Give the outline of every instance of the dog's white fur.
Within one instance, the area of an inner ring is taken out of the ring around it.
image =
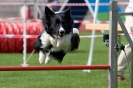
[[[41,41],[42,45],[41,48],[43,48],[47,46],[48,45],[52,44],[53,46],[51,50],[52,51],[59,51],[61,49],[65,50],[66,52],[69,51],[71,43],[71,39],[72,35],[71,33],[63,36],[64,37],[59,38],[61,37],[57,36],[54,35],[55,38],[51,37],[48,33],[47,35],[47,32],[44,31],[42,34],[42,36],[40,38],[42,42]],[[46,65],[52,58],[53,57],[49,55],[49,52],[45,54],[44,55],[43,51],[40,51],[39,54],[39,61],[41,65],[44,61]],[[79,32],[77,28],[73,28],[73,33],[75,33],[79,34]]]

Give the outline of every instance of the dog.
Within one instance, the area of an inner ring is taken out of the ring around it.
[[[66,54],[68,52],[73,51],[78,49],[80,41],[79,32],[77,28],[73,28],[74,22],[74,21],[71,15],[71,11],[70,6],[67,10],[59,12],[54,12],[51,10],[46,6],[45,9],[44,14],[42,18],[42,22],[44,26],[44,29],[35,41],[34,44],[34,48],[39,54],[39,60],[40,64],[45,63],[45,64],[49,63],[52,59],[53,58],[59,62],[60,63],[62,62],[63,58]]]

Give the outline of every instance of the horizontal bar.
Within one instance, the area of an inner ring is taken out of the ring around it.
[[[12,19],[8,19],[6,20],[0,20],[0,22],[23,22],[23,19],[14,20]]]
[[[109,30],[109,24],[86,24],[85,27],[86,30]],[[119,24],[117,30],[120,31],[122,31],[121,26],[120,28]]]
[[[94,70],[99,69],[108,69],[111,67],[108,65],[92,65],[88,66],[84,65],[71,65],[73,66],[70,65],[68,66],[0,66],[0,71],[31,71],[46,70],[76,70],[91,69],[96,69]]]
[[[133,12],[120,12],[119,15],[133,15]]]
[[[24,36],[25,35],[20,35],[16,34],[18,35],[12,34],[0,34],[0,38],[24,38]],[[83,35],[85,36],[80,36],[80,38],[87,38],[98,37],[102,37],[104,35],[97,35],[93,36]],[[26,35],[25,37],[28,38],[36,38],[40,35]]]

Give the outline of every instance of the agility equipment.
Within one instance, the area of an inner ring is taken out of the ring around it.
[[[71,65],[67,66],[0,66],[0,71],[34,71],[43,70],[41,71],[46,70],[80,70],[87,69],[98,70],[102,69],[103,70],[109,69],[111,67],[108,65],[93,65],[89,66],[83,65]]]
[[[25,3],[25,2],[18,2],[16,1],[12,2],[2,1],[1,3],[0,1],[0,5],[24,5]],[[64,0],[66,1],[65,6],[87,6],[87,4],[85,3],[66,3],[70,0]],[[121,1],[117,3],[119,4],[117,5],[128,5],[129,2],[128,1],[124,2],[126,1],[122,2]],[[38,3],[39,6],[45,6],[49,3],[44,3],[40,2],[42,3]],[[58,4],[53,4],[53,6],[63,6],[61,5],[65,3],[56,3]],[[100,7],[102,5],[110,5],[110,3],[99,3]],[[30,1],[28,2],[26,2],[28,4],[33,5],[37,3]],[[94,6],[95,6],[95,3],[92,3],[89,5]]]
[[[109,60],[110,68],[111,68],[113,69],[109,69],[109,84],[112,84],[108,87],[111,88],[117,88],[118,84],[117,86],[118,82],[117,84],[117,60],[116,53],[117,49],[116,51],[117,43],[117,33],[118,23],[119,23],[122,29],[122,30],[124,33],[133,51],[133,43],[130,37],[128,31],[127,33],[126,27],[125,27],[123,22],[121,18],[120,19],[120,15],[133,15],[133,13],[118,13],[117,11],[117,7],[116,9],[117,5],[117,1],[113,1],[111,2],[110,15],[110,23],[109,30],[110,28],[109,33]],[[131,88],[133,88],[133,75],[132,77],[133,71],[133,59],[131,62]]]
[[[23,36],[24,27],[22,21],[21,23],[19,22],[4,22],[0,23],[0,42],[1,40],[0,48],[0,52],[3,53],[11,53],[15,52],[19,53],[17,52],[22,53],[23,51],[23,42],[24,34]],[[26,43],[27,52],[32,52],[33,50],[33,46],[34,42],[37,37],[41,32],[43,30],[43,26],[41,22],[27,22],[26,25],[26,30],[27,32],[26,37],[27,45]],[[3,20],[6,21],[8,20]],[[27,36],[28,35],[30,36]]]
[[[109,30],[109,24],[86,24],[85,27],[88,31],[89,29],[92,30],[92,29],[95,30]],[[117,29],[118,31],[122,31],[121,27],[118,25]]]

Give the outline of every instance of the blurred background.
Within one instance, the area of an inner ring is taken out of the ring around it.
[[[39,15],[41,12],[41,16],[43,12],[46,5],[50,7],[52,7],[52,4],[49,3],[55,2],[59,3],[63,3],[67,1],[67,3],[86,3],[85,1],[86,0],[0,0],[0,18],[15,17],[20,17],[21,15],[21,9],[23,5],[23,2],[27,2],[25,3],[28,8],[28,9],[30,12],[29,16],[27,17],[29,18],[33,18],[37,19],[42,17],[38,17],[34,14],[36,13],[37,13],[37,11],[38,7],[40,12]],[[90,8],[88,8],[87,4],[85,5],[86,4],[82,4],[84,5],[80,4],[77,6],[76,4],[72,4],[71,6],[72,12],[72,14],[75,20],[93,20],[93,15],[90,11]],[[60,10],[60,6],[61,8],[63,4],[59,4],[59,5],[56,6],[56,4],[53,8],[53,10],[57,11]],[[127,5],[121,5],[119,6],[122,12],[123,11],[124,11],[126,6]],[[99,0],[100,3],[106,3],[110,2],[110,0]],[[94,4],[96,0],[88,0],[89,2]],[[106,11],[104,10],[107,9],[109,12],[109,8],[104,7],[106,8],[102,8],[102,12]],[[75,27],[79,27],[79,24],[75,24]],[[63,10],[67,8],[68,5],[66,4],[65,8]],[[117,0],[122,2],[126,0]],[[100,19],[103,20],[108,20],[106,19],[102,18],[104,19]],[[57,9],[54,9],[55,8]]]
[[[28,18],[32,18],[39,19],[41,18],[43,12],[46,5],[50,7],[55,11],[56,11],[60,10],[60,6],[61,8],[64,2],[67,2],[65,7],[65,8],[61,9],[63,10],[66,9],[68,5],[67,4],[70,3],[75,3],[75,4],[70,5],[72,10],[71,9],[72,13],[72,17],[73,16],[75,20],[93,20],[93,14],[94,13],[90,12],[90,8],[88,8],[87,4],[84,3],[86,3],[85,0],[0,0],[0,18],[19,17],[23,14],[21,14],[21,10],[22,8],[24,3],[23,3],[24,1],[26,5],[29,11],[30,11],[28,15]],[[103,4],[103,6],[102,10],[99,10],[99,13],[101,13],[105,11],[106,12],[110,11],[109,10],[109,6],[106,8]],[[105,3],[105,5],[111,1],[109,0],[99,0],[99,3]],[[98,19],[101,20],[108,20],[107,17],[109,16],[105,16],[103,15]],[[126,6],[127,5],[121,5],[119,6],[121,11],[124,11]],[[63,3],[61,4],[60,4],[56,6],[56,5],[52,7],[52,3],[51,5],[52,2]],[[91,3],[95,4],[95,1],[97,0],[87,0]],[[75,27],[79,28],[81,24],[77,23],[76,22]],[[39,15],[37,15],[37,12],[39,8]],[[117,0],[122,2],[126,0]],[[82,3],[77,5],[76,3],[80,3]],[[84,29],[84,26],[83,28],[81,27],[80,29]]]
[[[23,39],[21,38],[6,38],[8,37],[1,38],[2,36],[6,34],[20,35],[23,35],[23,24],[22,22],[16,23],[12,20],[13,21],[9,22],[8,21],[3,23],[3,18],[7,18],[6,19],[10,18],[14,18],[18,17],[23,18],[26,16],[27,20],[30,20],[26,24],[27,35],[38,35],[44,28],[42,25],[41,20],[43,13],[45,9],[45,6],[47,6],[54,11],[61,11],[67,9],[70,5],[71,9],[71,12],[72,16],[74,19],[74,27],[78,28],[80,30],[78,31],[83,31],[88,32],[85,28],[85,24],[93,23],[93,20],[95,12],[95,7],[96,0],[0,0],[0,31],[1,37],[0,36],[0,42],[2,42],[0,45],[0,52],[22,52],[23,50]],[[97,19],[97,23],[109,23],[109,17],[110,3],[109,5],[110,0],[99,0],[98,9]],[[35,38],[27,38],[27,52],[29,52],[33,51],[33,45]],[[121,2],[117,7],[119,12],[124,12],[126,5],[127,7],[128,2],[124,0],[117,0]],[[36,22],[33,22],[32,18],[36,20]],[[123,20],[125,20],[125,17],[123,17]],[[91,32],[90,29],[89,32]],[[26,10],[26,15],[25,13]]]

